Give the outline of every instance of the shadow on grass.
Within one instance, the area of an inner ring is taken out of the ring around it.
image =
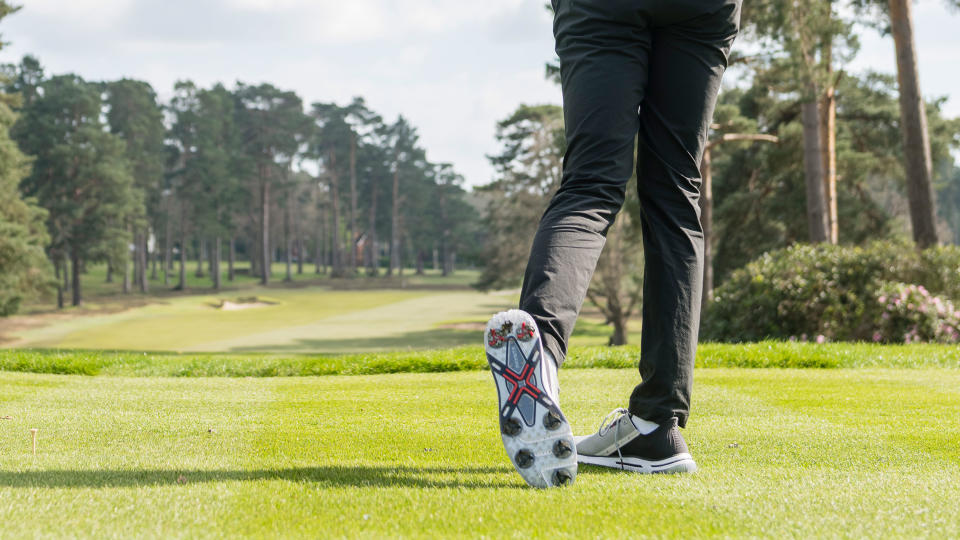
[[[315,483],[335,487],[385,487],[451,488],[488,489],[524,488],[510,467],[433,467],[343,466],[339,467],[314,467],[275,469],[223,470],[62,470],[13,472],[0,470],[0,487],[25,488],[102,488],[181,485],[228,482],[247,482],[280,480],[302,483]],[[463,478],[462,475],[493,475],[486,478]]]
[[[243,347],[234,347],[229,350],[233,353],[258,352],[282,353],[287,352],[308,352],[315,353],[334,352],[338,353],[347,352],[396,351],[412,349],[418,350],[452,348],[467,345],[478,345],[482,343],[482,332],[447,328],[433,329],[389,336],[340,339],[299,339],[289,343]]]

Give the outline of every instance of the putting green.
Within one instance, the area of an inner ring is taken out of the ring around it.
[[[0,459],[0,525],[4,537],[72,536],[103,537],[493,537],[576,538],[611,537],[957,537],[960,533],[960,423],[960,369],[792,370],[698,369],[694,415],[685,434],[701,470],[694,475],[650,477],[583,467],[574,487],[547,491],[528,490],[509,465],[499,440],[492,383],[486,372],[253,379],[87,377],[0,373],[0,419]],[[561,372],[561,398],[577,434],[594,430],[603,414],[622,404],[636,380],[636,370],[581,370]],[[38,428],[38,455],[30,455],[30,428]]]

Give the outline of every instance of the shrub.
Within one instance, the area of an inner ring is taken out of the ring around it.
[[[927,329],[933,323],[913,312],[895,313],[880,306],[879,297],[900,294],[898,287],[918,286],[945,305],[960,303],[960,247],[939,247],[921,252],[906,243],[878,242],[863,248],[827,245],[798,245],[765,254],[733,274],[717,291],[706,311],[700,336],[709,341],[757,341],[765,339],[818,338],[818,340],[872,341],[880,332],[880,341],[904,341],[904,336],[895,334],[894,322],[908,329],[917,324],[917,335],[934,336]],[[941,337],[924,337],[920,339],[942,341],[943,334],[935,334]]]
[[[931,294],[924,286],[899,283],[888,283],[881,286],[878,292],[877,303],[880,314],[876,329],[872,338],[874,342],[902,342],[906,343],[925,342],[957,343],[960,339],[960,312],[951,301]]]

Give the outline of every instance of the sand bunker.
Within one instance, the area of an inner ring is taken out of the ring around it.
[[[244,303],[237,303],[226,301],[220,305],[219,309],[226,311],[235,311],[263,307],[272,305],[264,302]]]
[[[241,298],[236,301],[224,300],[215,306],[219,309],[225,311],[236,311],[270,306],[275,304],[274,303],[261,300],[255,297],[251,298]]]

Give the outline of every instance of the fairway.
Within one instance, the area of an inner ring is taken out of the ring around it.
[[[22,332],[7,346],[94,349],[250,352],[342,352],[437,348],[478,343],[483,322],[493,313],[515,305],[515,294],[487,294],[469,290],[439,291],[387,289],[377,290],[341,291],[318,287],[304,288],[254,288],[231,294],[188,296],[159,299],[152,304],[111,314],[85,316]],[[223,300],[234,300],[237,296],[262,298],[270,304],[250,309],[227,311],[216,307]],[[474,323],[477,328],[463,329],[463,321]]]
[[[355,290],[338,290],[323,286],[289,287],[252,287],[212,294],[142,297],[143,305],[124,306],[104,313],[27,315],[0,322],[3,347],[93,349],[143,351],[267,353],[342,353],[434,349],[479,344],[486,320],[494,313],[517,306],[517,291],[480,292],[461,286],[454,280],[442,288],[411,288],[378,288]],[[572,345],[605,345],[612,331],[589,305],[578,323]],[[242,298],[257,298],[263,305],[251,309],[225,310],[218,307],[225,301],[236,301]],[[638,321],[631,328],[630,340],[639,341],[640,325]],[[23,329],[9,330],[22,325],[21,320],[36,321]],[[372,283],[358,280],[360,287]]]
[[[0,519],[2,536],[215,537],[228,533],[245,536],[376,537],[704,537],[711,536],[948,537],[960,535],[960,425],[960,371],[948,369],[854,369],[822,370],[698,369],[694,415],[685,434],[701,469],[696,475],[646,477],[584,467],[572,488],[547,491],[528,490],[509,465],[499,440],[492,385],[487,372],[284,378],[159,378],[91,377],[0,373],[0,419],[0,450]],[[602,415],[622,403],[637,378],[635,370],[576,369],[561,372],[561,399],[577,434],[595,430]],[[39,428],[37,457],[30,455],[30,428]]]

